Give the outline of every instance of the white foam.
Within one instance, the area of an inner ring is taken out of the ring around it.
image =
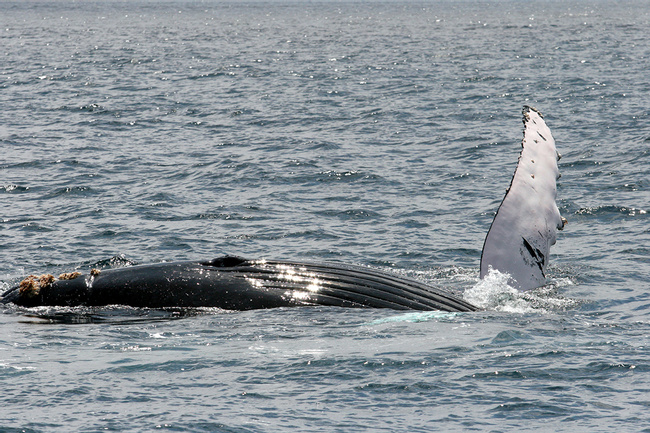
[[[580,301],[559,296],[557,292],[558,283],[562,280],[555,281],[555,283],[540,287],[536,289],[524,292],[518,290],[507,284],[511,276],[490,268],[487,275],[471,288],[467,289],[463,295],[464,299],[482,309],[515,313],[526,313],[535,312],[542,313],[573,308],[580,304]],[[565,283],[559,285],[569,285]]]
[[[523,313],[534,311],[527,301],[522,297],[523,293],[507,284],[511,276],[506,273],[502,273],[494,269],[490,269],[487,275],[472,287],[466,290],[464,294],[464,299],[478,307],[483,309],[508,312]]]

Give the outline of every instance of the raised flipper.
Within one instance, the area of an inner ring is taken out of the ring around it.
[[[540,112],[526,105],[523,110],[523,120],[525,127],[521,154],[510,186],[498,210],[485,240],[481,260],[480,275],[483,279],[491,268],[510,275],[511,279],[510,284],[521,290],[528,290],[544,285],[546,281],[545,271],[551,246],[555,244],[557,230],[561,230],[566,222],[561,216],[555,201],[556,197],[556,181],[560,176],[557,164],[560,156],[556,149],[554,139]]]

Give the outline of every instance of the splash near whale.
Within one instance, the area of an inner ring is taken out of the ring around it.
[[[25,307],[44,306],[89,306],[122,305],[153,308],[182,307],[215,307],[230,310],[241,310],[314,305],[363,308],[388,308],[402,310],[434,310],[454,312],[475,311],[476,307],[454,294],[414,280],[368,267],[329,263],[319,263],[271,260],[250,260],[234,256],[224,256],[212,260],[171,262],[101,270],[93,269],[86,273],[76,271],[59,275],[30,275],[2,295],[0,303],[13,303]],[[521,154],[510,186],[496,214],[485,241],[481,258],[480,277],[485,277],[491,268],[510,276],[510,284],[522,291],[545,285],[545,273],[551,246],[555,243],[557,231],[562,229],[566,221],[561,217],[556,202],[556,181],[559,177],[557,162],[559,158],[552,135],[538,110],[526,106],[523,110],[524,135]]]

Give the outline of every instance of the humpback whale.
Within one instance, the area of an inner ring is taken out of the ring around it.
[[[244,310],[308,305],[472,312],[478,308],[456,295],[418,281],[368,267],[341,264],[271,260],[250,260],[235,256],[225,256],[209,260],[170,262],[101,270],[93,269],[85,273],[75,272],[62,274],[57,278],[50,274],[29,276],[0,296],[0,303],[12,303],[22,306],[101,306],[117,304],[135,307],[161,308],[174,307],[216,307],[229,310]],[[522,291],[545,285],[545,273],[551,246],[555,243],[557,231],[562,229],[565,223],[556,204],[556,181],[559,177],[557,162],[560,156],[556,149],[553,137],[540,112],[526,105],[523,110],[524,134],[521,153],[511,183],[491,225],[484,243],[480,267],[480,278],[486,277],[491,268],[510,275],[510,284]]]

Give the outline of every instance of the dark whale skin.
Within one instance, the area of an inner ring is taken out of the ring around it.
[[[27,307],[42,306],[91,306],[122,305],[151,308],[184,307],[215,307],[227,310],[243,310],[316,305],[361,308],[387,308],[402,310],[475,311],[476,307],[450,293],[404,277],[366,267],[327,263],[308,263],[285,261],[248,260],[233,256],[225,256],[208,261],[185,261],[153,264],[103,270],[61,279],[45,276],[40,277],[44,283],[32,285],[22,283],[6,292],[0,300]]]

